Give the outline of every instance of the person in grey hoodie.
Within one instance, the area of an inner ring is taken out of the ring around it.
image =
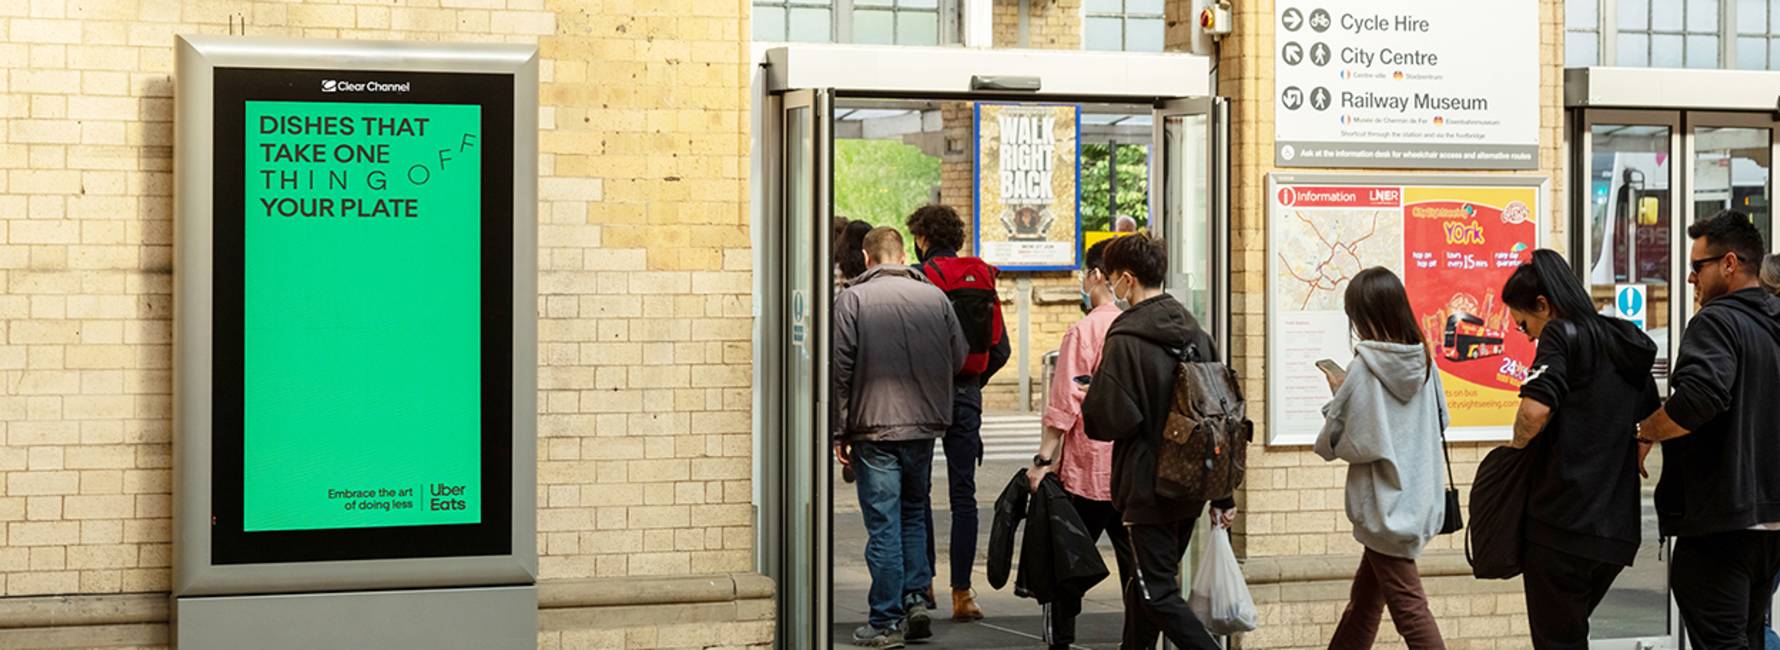
[[[834,450],[838,463],[854,472],[863,519],[868,532],[866,558],[871,578],[868,623],[854,632],[852,642],[865,647],[900,648],[904,641],[932,637],[923,595],[934,574],[926,553],[930,532],[924,514],[930,489],[934,441],[947,431],[952,420],[953,378],[963,365],[969,348],[949,299],[919,271],[906,265],[903,240],[895,229],[880,226],[866,235],[863,246],[867,269],[836,297],[834,306],[832,384]]]
[[[1360,340],[1347,371],[1328,373],[1334,398],[1324,406],[1325,424],[1315,444],[1315,451],[1326,460],[1342,459],[1350,463],[1346,485],[1346,512],[1354,527],[1354,536],[1365,548],[1347,607],[1329,645],[1330,649],[1371,648],[1380,625],[1382,610],[1388,606],[1397,629],[1411,650],[1444,648],[1442,637],[1428,606],[1415,561],[1429,540],[1439,533],[1444,517],[1441,435],[1447,423],[1443,386],[1400,280],[1388,270],[1374,266],[1353,278],[1345,292],[1345,311]]]

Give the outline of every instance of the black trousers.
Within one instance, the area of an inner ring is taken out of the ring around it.
[[[1160,634],[1177,648],[1196,650],[1220,650],[1202,623],[1188,607],[1180,588],[1179,568],[1196,522],[1196,517],[1169,524],[1126,524],[1125,529],[1131,543],[1137,567],[1136,575],[1124,585],[1125,623],[1120,647],[1125,650],[1152,649]]]
[[[1741,650],[1758,649],[1764,647],[1764,625],[1772,594],[1771,590],[1776,573],[1780,571],[1780,532],[1745,530],[1678,538],[1671,563],[1671,585],[1691,646],[1703,650]]]
[[[1600,562],[1529,542],[1524,544],[1521,566],[1533,646],[1539,650],[1587,650],[1589,646],[1589,618],[1624,567],[1614,564]]]
[[[1091,538],[1097,543],[1102,533],[1110,532],[1110,540],[1114,550],[1120,586],[1126,584],[1133,575],[1135,562],[1128,536],[1121,534],[1121,515],[1110,502],[1093,500],[1070,494],[1071,504],[1083,521]],[[1054,601],[1043,606],[1047,629],[1045,642],[1052,648],[1068,648],[1076,639],[1076,619],[1082,611],[1082,594],[1058,594]]]

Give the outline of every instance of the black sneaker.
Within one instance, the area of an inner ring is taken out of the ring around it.
[[[905,606],[907,612],[903,623],[904,637],[909,641],[922,641],[933,637],[930,615],[921,598],[917,596],[908,600],[911,600]]]
[[[868,624],[858,627],[853,633],[851,643],[856,646],[889,650],[904,648],[904,635],[902,631],[894,628],[888,629],[877,629]]]

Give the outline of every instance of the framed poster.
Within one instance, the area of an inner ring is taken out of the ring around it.
[[[1536,348],[1515,327],[1499,295],[1504,282],[1540,243],[1546,179],[1539,177],[1490,176],[1438,177],[1293,175],[1270,175],[1267,262],[1267,417],[1268,445],[1311,445],[1323,426],[1321,408],[1330,398],[1329,387],[1314,362],[1327,358],[1345,366],[1353,358],[1353,337],[1343,306],[1348,281],[1366,267],[1385,267],[1403,279],[1416,318],[1435,355],[1447,395],[1451,440],[1509,440],[1520,388]]]
[[[1080,184],[1080,109],[1076,105],[979,103],[975,107],[974,221],[977,256],[1005,271],[1072,271],[1079,267],[1081,251]]]

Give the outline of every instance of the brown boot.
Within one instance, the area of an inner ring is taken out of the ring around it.
[[[957,622],[972,622],[984,619],[984,614],[975,601],[973,589],[952,589],[953,612],[953,620]]]

